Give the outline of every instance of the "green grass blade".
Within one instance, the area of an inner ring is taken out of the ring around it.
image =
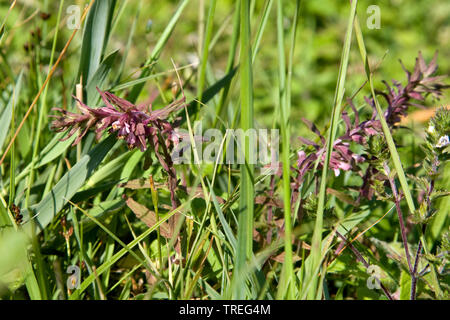
[[[32,157],[30,172],[28,178],[28,188],[26,194],[25,207],[29,207],[29,200],[31,189],[33,185],[34,181],[34,171],[38,154],[39,144],[41,136],[44,117],[47,113],[47,98],[48,90],[49,86],[47,85],[44,90],[42,96],[40,100],[40,105],[38,113],[38,122],[36,128]],[[56,46],[58,34],[58,28],[61,16],[63,5],[64,7],[64,1],[61,1],[60,3],[55,29],[56,30],[53,39],[51,54],[49,64],[49,66],[53,66],[54,56],[56,50]],[[42,80],[38,72],[39,86],[42,86]],[[50,67],[47,74],[47,78],[51,69]]]
[[[312,262],[312,269],[306,271],[307,277],[312,277],[316,278],[315,270],[318,270],[322,259],[321,251],[323,219],[323,216],[325,204],[327,178],[330,159],[337,131],[337,127],[340,117],[342,100],[344,95],[346,75],[347,71],[354,19],[356,14],[357,0],[353,0],[351,4],[350,14],[349,15],[346,34],[340,65],[337,85],[336,89],[332,114],[331,124],[328,135],[326,157],[323,165],[322,174],[319,192],[318,207],[311,248]],[[308,297],[310,299],[315,299],[317,295],[316,288],[317,283],[316,283],[309,288]]]
[[[111,257],[113,258],[106,261],[100,266],[96,270],[96,275],[99,276],[108,269],[128,252],[132,249],[148,236],[151,233],[157,229],[160,225],[166,221],[176,213],[180,208],[180,207],[170,212],[163,217],[161,217],[159,221],[150,228],[149,228],[136,238],[127,245],[127,248],[123,248]],[[91,274],[80,284],[80,288],[73,292],[74,293],[70,296],[70,300],[75,300],[79,299],[80,294],[95,280],[95,275]],[[182,206],[183,206],[191,202],[185,202]]]
[[[98,168],[98,170],[87,180],[85,184],[85,188],[87,188],[95,186],[107,178],[111,175],[123,168],[123,163],[128,160],[128,159],[133,153],[127,150],[126,152],[102,166]]]
[[[286,77],[286,68],[284,42],[283,19],[283,10],[282,1],[278,1],[277,12],[278,56],[279,64],[279,101],[280,117],[279,121],[281,129],[282,143],[282,171],[283,195],[285,227],[285,237],[284,241],[285,253],[285,259],[283,276],[283,280],[279,288],[278,296],[293,299],[295,295],[296,283],[296,277],[294,276],[292,254],[292,228],[291,213],[290,170],[290,145],[289,141],[290,135],[290,126],[289,122],[290,116],[292,73],[293,57],[295,46],[295,42],[296,30],[298,23],[300,4],[300,0],[297,0],[296,9],[292,26],[289,59],[289,63],[287,67],[287,80]]]
[[[216,5],[216,0],[211,0],[210,2],[208,15],[206,25],[206,31],[205,38],[203,44],[202,56],[200,61],[199,72],[197,87],[197,97],[200,103],[202,102],[202,98],[203,90],[205,86],[206,75],[206,71],[208,60],[210,44],[212,36],[213,31],[213,27],[214,17]],[[193,113],[196,113],[195,109]]]
[[[138,261],[143,265],[147,267],[147,263],[140,257],[135,253],[122,241],[110,230],[98,220],[93,216],[88,213],[88,211],[82,209],[71,202],[71,204],[77,208],[79,210],[97,225],[105,232],[115,241],[118,243],[125,249]]]
[[[237,249],[237,242],[236,238],[233,233],[231,228],[228,223],[218,202],[216,196],[212,187],[208,179],[208,183],[210,190],[211,198],[212,200],[217,213],[218,213],[219,219],[224,229],[225,237],[226,235],[227,238],[235,253]]]
[[[264,8],[260,25],[258,29],[255,37],[253,50],[252,55],[252,62],[254,62],[258,53],[262,37],[263,34],[268,20],[273,3],[273,0],[268,0]]]
[[[227,65],[225,70],[225,74],[229,74],[232,70],[234,68],[237,46],[239,38],[240,26],[240,1],[237,1],[236,3],[233,21],[233,28],[231,42],[229,51],[228,56]],[[217,127],[216,126],[218,119],[222,117],[223,110],[225,103],[227,97],[230,89],[231,83],[227,83],[229,84],[225,85],[221,93],[219,101],[217,108],[217,116],[214,121],[213,127]]]
[[[91,78],[86,87],[86,91],[88,99],[86,104],[92,106],[96,104],[100,97],[95,87],[103,88],[103,84],[111,70],[114,64],[117,55],[120,50],[115,50],[110,54],[103,60],[94,74]]]
[[[139,2],[139,6],[136,9],[135,17],[131,26],[130,31],[128,35],[128,39],[123,53],[122,55],[122,59],[121,63],[117,72],[117,75],[114,82],[115,84],[119,83],[123,73],[128,55],[129,52],[131,47],[133,38],[135,33],[137,23],[142,7],[142,2]],[[121,9],[120,13],[122,11],[122,7]]]
[[[284,269],[282,273],[278,297],[293,299],[294,295],[295,278],[293,273],[292,242],[291,200],[290,183],[290,168],[289,153],[290,149],[289,138],[289,114],[287,110],[286,79],[286,69],[284,43],[283,12],[282,1],[279,0],[277,4],[277,26],[279,78],[279,92],[278,97],[279,99],[280,117],[279,121],[281,129],[282,143],[282,176],[283,192],[284,214],[284,248],[285,258]]]
[[[252,257],[253,251],[253,227],[254,205],[254,180],[253,182],[254,170],[253,165],[248,163],[250,152],[249,136],[244,135],[241,143],[244,154],[245,162],[240,168],[241,176],[241,195],[239,203],[238,244],[237,254],[235,260],[235,266],[233,284],[234,284],[233,295],[233,299],[243,299],[245,296],[245,287],[241,278],[246,267],[246,261]],[[253,121],[254,117],[253,110],[253,82],[251,54],[250,31],[250,0],[241,0],[240,51],[240,82],[241,88],[240,92],[241,104],[241,127],[244,132],[249,129],[253,128]]]
[[[11,93],[11,98],[10,98],[6,107],[3,111],[0,116],[0,149],[2,149],[9,130],[11,124],[12,116],[13,103],[18,101],[18,98],[21,91],[22,82],[23,74],[23,69],[19,74],[16,81],[14,88]]]

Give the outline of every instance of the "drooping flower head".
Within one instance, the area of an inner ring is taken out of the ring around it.
[[[92,108],[86,105],[74,96],[77,101],[77,107],[81,113],[75,113],[64,110],[60,108],[53,108],[61,113],[52,123],[51,128],[58,132],[69,131],[65,139],[69,138],[79,130],[79,134],[73,145],[78,144],[85,135],[91,128],[95,128],[96,136],[98,141],[106,129],[111,133],[116,132],[118,137],[125,140],[130,149],[138,148],[142,151],[146,151],[148,142],[152,143],[154,140],[154,136],[160,133],[168,137],[168,142],[172,140],[175,133],[171,123],[166,120],[169,115],[183,106],[182,101],[178,100],[170,105],[158,110],[152,111],[151,106],[146,110],[124,99],[120,98],[109,92],[104,92],[97,88],[105,105],[99,108]]]
[[[151,105],[147,108],[136,105],[109,92],[97,89],[105,105],[99,108],[91,108],[75,97],[77,101],[77,107],[81,113],[69,112],[60,108],[53,108],[61,113],[51,124],[51,128],[58,132],[70,131],[64,139],[68,139],[79,130],[79,134],[72,145],[77,145],[91,128],[95,128],[97,141],[106,130],[111,134],[116,134],[119,139],[124,139],[130,149],[138,148],[143,152],[149,147],[155,154],[164,170],[169,175],[168,184],[171,195],[172,207],[177,208],[175,193],[177,185],[176,171],[169,151],[171,147],[179,142],[181,137],[174,129],[174,123],[167,120],[170,115],[184,106],[185,99],[184,97],[163,108],[153,111]]]

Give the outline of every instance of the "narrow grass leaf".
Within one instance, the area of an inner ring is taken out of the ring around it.
[[[146,67],[139,77],[140,78],[146,77],[151,74],[153,63],[158,60],[161,53],[175,27],[177,22],[185,8],[189,2],[189,0],[182,0],[176,11],[171,18],[163,32],[159,38],[150,56],[146,62],[144,67]],[[143,88],[144,83],[139,83],[132,88],[128,97],[128,101],[135,102]]]
[[[345,92],[345,83],[349,57],[354,19],[356,14],[357,0],[352,0],[350,12],[348,19],[347,28],[341,59],[337,85],[334,100],[334,104],[332,113],[331,124],[328,135],[327,144],[326,157],[323,166],[319,192],[318,206],[316,219],[311,248],[312,261],[311,270],[306,270],[306,276],[309,278],[313,277],[315,280],[308,293],[308,298],[313,299],[316,297],[316,285],[318,280],[316,274],[320,266],[322,258],[322,252],[321,248],[322,238],[323,216],[325,204],[326,190],[328,172],[329,164],[340,117],[342,100]]]
[[[112,69],[117,55],[120,50],[115,50],[110,54],[103,60],[94,74],[86,86],[86,90],[88,99],[87,101],[87,105],[91,106],[95,105],[100,97],[96,89],[96,87],[102,88],[105,80]]]

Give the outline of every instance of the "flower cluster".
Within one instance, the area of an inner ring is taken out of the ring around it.
[[[431,62],[427,65],[420,51],[419,51],[413,73],[409,72],[400,61],[401,65],[407,75],[407,85],[403,86],[397,81],[393,80],[393,85],[395,89],[389,85],[386,81],[383,81],[388,91],[384,92],[377,91],[377,93],[384,97],[388,105],[388,107],[384,115],[388,124],[392,126],[401,120],[401,116],[406,116],[409,106],[413,106],[421,108],[426,108],[423,104],[427,95],[432,95],[434,99],[439,99],[442,94],[442,90],[449,87],[441,81],[447,76],[433,76],[437,70],[437,51]],[[374,104],[373,99],[365,99],[372,105]]]
[[[51,123],[51,128],[58,132],[70,131],[64,139],[68,139],[78,131],[80,132],[72,145],[77,145],[91,128],[95,128],[97,141],[106,130],[111,134],[116,132],[118,139],[124,139],[130,149],[138,148],[142,151],[146,151],[149,144],[162,166],[169,176],[168,182],[173,207],[177,206],[175,195],[175,191],[177,184],[176,172],[170,154],[170,148],[177,144],[181,138],[174,128],[174,123],[167,120],[169,115],[183,107],[185,99],[184,97],[163,108],[153,111],[150,105],[147,111],[144,107],[133,104],[106,91],[104,92],[97,88],[105,105],[104,107],[92,108],[84,104],[78,99],[74,97],[77,101],[77,107],[81,113],[75,113],[64,110],[60,108],[54,108],[54,110],[59,111],[62,115],[52,117],[57,118]]]
[[[107,91],[104,92],[97,88],[105,105],[104,107],[96,108],[90,108],[74,96],[77,101],[77,106],[81,113],[74,113],[58,108],[53,108],[62,114],[58,116],[51,116],[57,118],[51,123],[51,128],[58,132],[69,131],[68,135],[63,139],[69,139],[75,132],[80,131],[78,136],[73,145],[78,144],[85,135],[91,128],[95,128],[96,136],[97,140],[99,140],[104,131],[108,129],[109,133],[117,132],[117,137],[126,141],[130,149],[134,148],[138,148],[142,151],[147,150],[147,142],[153,145],[157,138],[157,134],[167,135],[167,145],[176,139],[176,134],[171,123],[166,120],[169,114],[182,107],[181,101],[177,101],[166,107],[158,110],[152,111],[150,106],[148,111],[144,110],[140,107],[126,100],[122,99]]]
[[[371,119],[361,122],[357,111],[351,100],[347,101],[354,113],[354,120],[353,124],[345,109],[341,114],[346,127],[345,133],[336,139],[334,143],[329,165],[337,177],[341,171],[355,171],[359,173],[364,181],[359,194],[370,199],[374,192],[373,179],[383,179],[373,164],[373,160],[382,155],[383,143],[378,138],[382,136],[382,129],[380,121],[376,119],[377,113],[373,98],[364,98],[373,110]],[[442,94],[442,90],[449,87],[442,83],[443,76],[433,76],[437,69],[436,54],[428,66],[419,51],[419,56],[416,60],[415,68],[412,74],[404,68],[407,74],[407,83],[405,87],[397,81],[393,81],[394,89],[385,82],[388,92],[376,92],[387,100],[388,107],[384,114],[386,120],[391,130],[407,114],[409,106],[424,107],[422,103],[429,94],[438,99]],[[303,119],[309,129],[319,137],[320,142],[316,143],[301,137],[300,139],[306,146],[312,146],[314,151],[307,154],[308,147],[298,152],[297,175],[294,187],[302,184],[306,173],[315,165],[317,159],[321,167],[325,161],[326,147],[326,141],[316,126],[307,120]],[[363,154],[354,153],[350,148],[350,143],[356,143],[363,146],[365,150]],[[360,164],[368,161],[370,166],[363,171]],[[444,136],[437,144],[442,145],[448,143]]]

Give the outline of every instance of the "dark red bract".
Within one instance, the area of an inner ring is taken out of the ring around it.
[[[138,148],[142,151],[147,150],[147,143],[153,144],[155,135],[159,133],[167,137],[169,143],[176,135],[172,125],[166,119],[170,114],[184,105],[178,101],[159,110],[152,111],[150,106],[148,111],[142,110],[137,106],[126,100],[120,98],[109,92],[104,92],[97,88],[105,105],[104,107],[96,108],[92,108],[86,105],[74,96],[77,101],[77,106],[81,113],[74,113],[58,108],[53,109],[60,112],[61,116],[52,116],[56,118],[52,123],[51,128],[56,131],[61,132],[69,130],[69,134],[63,139],[68,139],[78,131],[80,132],[73,145],[78,144],[91,127],[95,129],[97,141],[106,129],[111,133],[116,132],[118,137],[125,140],[130,149]]]

